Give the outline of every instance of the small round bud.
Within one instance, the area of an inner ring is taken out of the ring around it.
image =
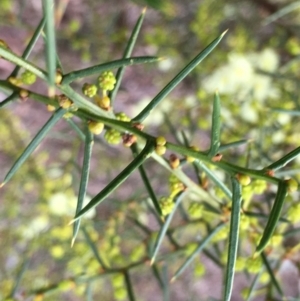
[[[28,91],[24,89],[20,89],[19,94],[20,98],[22,101],[26,101],[27,100],[29,95],[29,91]]]
[[[64,114],[63,117],[63,118],[68,119],[74,116],[73,115],[71,112],[68,112]]]
[[[21,78],[22,82],[27,85],[31,85],[31,84],[35,83],[36,79],[36,75],[31,72],[27,70],[22,73]]]
[[[101,96],[96,95],[94,98],[95,101],[97,105],[101,108],[105,110],[109,110],[110,108],[110,98],[107,96],[99,97]]]
[[[121,138],[121,133],[118,131],[114,129],[109,129],[105,132],[104,139],[110,144],[118,144],[121,142],[122,136]]]
[[[286,183],[288,187],[288,192],[291,192],[289,193],[296,191],[297,191],[298,187],[298,185],[297,181],[292,178],[290,179],[285,180]]]
[[[157,145],[155,148],[155,150],[156,154],[160,155],[160,156],[164,154],[165,154],[166,150],[166,147],[161,145]]]
[[[87,96],[91,98],[95,96],[97,92],[98,89],[96,85],[92,84],[85,83],[82,88],[82,91],[85,96]]]
[[[104,71],[98,78],[99,86],[102,90],[106,91],[110,91],[114,89],[114,86],[116,82],[116,79],[113,73],[114,72],[108,71]]]
[[[18,86],[22,86],[23,83],[21,79],[14,77],[9,77],[8,80],[11,84],[20,87]]]
[[[88,127],[90,131],[91,132],[96,135],[102,134],[100,133],[102,132],[104,128],[104,124],[100,122],[93,121],[89,121],[88,123]]]
[[[131,120],[124,112],[120,112],[115,114],[117,120],[123,121],[126,122],[130,122]]]
[[[171,213],[174,206],[174,203],[172,198],[170,197],[162,197],[159,201],[159,202],[163,216],[165,216]]]
[[[167,141],[166,141],[165,137],[161,136],[158,136],[156,139],[156,145],[159,146],[164,146],[165,145]]]
[[[169,158],[169,163],[171,168],[173,169],[177,168],[180,164],[180,160],[175,154],[171,154]]]
[[[63,78],[63,76],[61,70],[57,69],[55,79],[55,84],[60,85]]]
[[[251,179],[248,175],[242,174],[237,174],[236,177],[239,182],[242,186],[246,186],[250,184],[251,180]]]
[[[136,137],[135,135],[129,134],[124,134],[122,137],[123,141],[123,145],[127,147],[129,147],[133,144],[136,143],[137,138]]]
[[[56,111],[54,110],[57,108],[54,108],[56,107],[48,104],[47,106],[47,110],[50,112]]]
[[[60,106],[61,107],[65,109],[66,109],[70,108],[73,103],[68,97],[63,94],[56,96],[56,98]]]

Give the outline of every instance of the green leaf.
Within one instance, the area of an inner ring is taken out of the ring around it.
[[[29,56],[37,41],[44,27],[46,20],[44,16],[38,25],[33,35],[23,53],[22,56],[22,57],[25,61]],[[12,72],[9,77],[16,77],[20,69],[19,65],[18,67],[17,65]]]
[[[251,140],[242,139],[242,140],[237,141],[226,144],[224,144],[220,145],[219,150],[220,153],[231,148],[237,147],[238,146],[243,145],[247,143],[251,142]]]
[[[262,260],[270,276],[272,284],[274,285],[277,291],[280,295],[281,296],[283,296],[283,292],[277,280],[276,279],[275,275],[272,269],[264,252],[261,253]]]
[[[44,0],[43,3],[43,10],[46,22],[45,24],[46,44],[46,59],[48,75],[48,82],[49,86],[53,88],[55,84],[56,70],[56,47],[55,30],[54,7],[54,1],[52,0]]]
[[[109,70],[115,69],[120,67],[129,66],[137,64],[152,63],[161,60],[161,58],[154,57],[150,56],[143,56],[141,57],[134,57],[122,59],[117,60],[97,65],[83,69],[71,72],[63,76],[63,79],[61,84],[64,85],[68,84],[74,81],[75,80],[96,74],[99,74],[104,71]]]
[[[159,216],[162,216],[162,214],[160,206],[156,196],[151,185],[150,181],[144,168],[143,165],[140,165],[139,167],[139,171],[144,184],[147,191],[151,200],[152,200],[153,205],[157,212]],[[136,156],[138,152],[136,143],[131,146],[131,149],[134,155]]]
[[[298,156],[300,152],[300,147],[298,147],[292,151],[277,161],[268,166],[263,169],[265,170],[270,170],[275,171],[283,167]]]
[[[139,33],[143,22],[146,10],[144,8],[137,22],[134,27],[123,55],[123,58],[129,58],[131,55],[137,39]],[[116,74],[116,83],[114,88],[111,92],[109,96],[112,104],[118,91],[122,80],[125,69],[124,66],[123,66],[118,69],[118,70]]]
[[[120,185],[129,177],[131,173],[143,163],[147,158],[149,154],[153,151],[154,147],[154,145],[152,141],[148,142],[144,148],[137,157],[135,157],[133,161],[115,178],[100,192],[81,210],[79,211],[71,222],[70,224],[71,224],[80,218],[87,212],[99,204],[109,195]]]
[[[67,121],[67,123],[71,126],[78,135],[81,140],[84,141],[85,141],[85,135],[75,122],[70,118],[69,118],[65,120]]]
[[[200,168],[206,174],[208,178],[214,182],[216,186],[220,188],[229,199],[232,199],[232,194],[228,187],[207,167],[204,163],[198,160],[194,161],[194,164]]]
[[[125,279],[125,283],[128,295],[130,301],[134,301],[136,300],[134,294],[133,287],[131,282],[130,275],[128,270],[125,270],[124,275]]]
[[[86,229],[84,228],[86,227],[82,227],[82,230],[85,238],[95,257],[101,267],[106,270],[107,268],[107,266],[104,261],[101,257],[98,251],[97,247],[94,242],[93,242]]]
[[[142,122],[150,113],[168,94],[187,76],[202,60],[208,56],[213,49],[217,46],[227,32],[225,31],[192,60],[188,65],[184,68],[165,86],[152,100],[136,117],[131,120],[134,122]]]
[[[92,147],[94,142],[93,137],[93,135],[88,128],[87,124],[86,126],[85,137],[85,141],[84,156],[82,169],[81,176],[80,185],[76,210],[76,214],[82,209],[83,203],[86,196],[86,193],[88,182],[90,170],[90,164],[92,151]],[[77,220],[76,220],[73,226],[73,235],[71,245],[72,247],[74,243],[79,230],[80,224],[80,219],[79,219]]]
[[[43,70],[24,59],[18,56],[8,49],[4,48],[5,47],[0,46],[0,56],[9,61],[25,69],[30,71],[36,75],[38,77],[39,77],[44,80],[47,81],[48,77],[47,78],[47,73]]]
[[[214,98],[213,106],[212,121],[211,138],[211,142],[210,149],[208,154],[210,158],[214,157],[218,152],[219,151],[220,141],[221,118],[220,115],[220,98],[218,92],[216,92]]]
[[[193,252],[186,260],[182,265],[175,273],[171,280],[171,282],[175,281],[186,269],[194,260],[205,247],[216,234],[227,224],[224,223],[222,223],[217,226],[200,242],[198,246]]]
[[[284,6],[280,9],[276,10],[276,12],[267,17],[264,21],[263,24],[265,26],[269,24],[290,13],[300,8],[300,1],[296,1],[296,2],[291,3]]]
[[[235,267],[238,247],[239,237],[240,212],[241,208],[241,187],[238,181],[235,177],[232,177],[232,205],[230,225],[229,241],[228,250],[228,257],[225,278],[224,301],[230,301],[232,292],[234,277]]]
[[[58,121],[66,112],[66,110],[61,108],[57,110],[47,122],[41,129],[33,139],[24,151],[16,161],[5,177],[3,182],[0,186],[1,187],[9,181],[26,160],[32,153],[45,137],[46,135]]]
[[[277,194],[266,226],[260,241],[256,249],[256,254],[261,252],[266,246],[272,236],[278,222],[285,198],[287,194],[287,185],[285,181],[281,181],[278,186]]]
[[[170,224],[173,217],[175,213],[178,206],[182,200],[184,195],[184,192],[180,192],[177,196],[176,199],[176,201],[173,208],[171,212],[167,217],[166,221],[165,222],[161,228],[158,235],[156,240],[154,246],[152,253],[151,260],[151,265],[154,263],[155,259],[161,244]]]

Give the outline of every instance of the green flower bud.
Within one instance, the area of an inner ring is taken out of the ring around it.
[[[105,134],[104,137],[105,140],[110,144],[119,144],[121,142],[122,138],[121,133],[118,131],[114,129],[108,129]]]
[[[56,97],[56,98],[60,106],[61,107],[65,109],[67,109],[71,107],[73,103],[66,95],[62,94],[57,96]]]
[[[194,266],[194,276],[199,277],[201,277],[205,275],[206,269],[204,265],[202,263],[196,262],[196,264]]]
[[[85,96],[87,96],[91,98],[95,96],[97,92],[98,89],[96,85],[92,84],[85,83],[82,88],[82,91]]]
[[[202,217],[204,206],[203,208],[203,204],[201,204],[198,202],[195,201],[193,202],[189,205],[188,212],[191,217],[195,219],[200,218]]]
[[[155,148],[155,150],[156,154],[160,155],[160,156],[164,154],[165,154],[166,150],[166,147],[165,146],[157,145]]]
[[[104,128],[104,124],[100,122],[93,121],[89,121],[88,123],[88,127],[90,131],[91,132],[96,135],[97,135],[101,134]]]
[[[287,184],[288,188],[288,192],[291,192],[289,193],[296,191],[297,191],[298,187],[298,185],[297,181],[291,178],[292,179],[285,180],[285,181]]]
[[[102,90],[106,91],[110,91],[114,89],[114,86],[116,82],[116,79],[113,73],[114,72],[108,71],[104,71],[98,78],[99,86]]]
[[[173,199],[169,197],[162,197],[159,201],[159,202],[163,216],[165,216],[171,213],[173,209],[174,205]]]
[[[97,95],[94,98],[95,101],[98,106],[103,109],[106,110],[110,109],[110,99],[109,97],[105,95],[106,96],[101,97]]]
[[[31,85],[31,84],[35,83],[36,79],[36,75],[34,74],[30,71],[27,70],[25,71],[21,74],[21,79],[23,83],[27,85]]]
[[[112,281],[112,285],[114,288],[123,287],[124,283],[124,278],[123,274],[119,273],[117,273],[113,275],[111,281]]]
[[[246,268],[249,273],[253,274],[257,274],[261,269],[263,265],[262,260],[260,257],[255,257],[257,258],[248,258],[246,262]]]
[[[242,174],[237,174],[236,177],[239,182],[242,186],[246,186],[250,184],[251,183],[251,179],[248,175]]]
[[[119,301],[120,300],[124,300],[127,296],[127,290],[123,287],[118,287],[120,288],[116,288],[114,291],[114,296],[115,300]]]
[[[126,122],[130,122],[131,120],[124,112],[120,112],[115,114],[117,120],[123,121]]]
[[[165,137],[161,136],[158,136],[156,139],[156,145],[159,146],[164,146],[165,145],[167,141],[166,141]]]
[[[63,76],[61,70],[57,69],[56,72],[55,80],[55,84],[60,85],[63,78]]]

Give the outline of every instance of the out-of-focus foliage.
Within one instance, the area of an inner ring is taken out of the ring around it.
[[[64,1],[57,1],[56,17],[60,27],[57,33],[58,51],[64,70],[68,71],[120,58],[127,42],[129,33],[141,8],[139,4],[150,6],[134,55],[157,55],[167,57],[155,66],[128,67],[114,108],[127,114],[131,118],[135,117],[190,59],[228,27],[229,31],[222,44],[190,74],[184,82],[155,109],[144,123],[148,132],[167,136],[168,140],[192,145],[204,151],[209,148],[213,95],[217,89],[221,99],[221,145],[247,138],[250,143],[224,151],[222,158],[236,165],[257,169],[267,166],[299,146],[299,69],[300,38],[299,33],[299,8],[268,24],[263,23],[293,1],[193,1],[168,1],[162,5],[160,1],[138,1],[134,4],[122,1],[90,1],[71,1],[63,8]],[[24,300],[31,297],[35,300],[132,300],[125,271],[129,271],[137,300],[161,300],[162,292],[171,292],[169,300],[197,300],[198,296],[221,298],[221,283],[218,290],[210,275],[224,269],[227,261],[228,223],[216,233],[205,249],[173,284],[167,285],[170,278],[196,249],[201,241],[219,224],[228,222],[231,212],[231,202],[222,189],[212,181],[203,169],[186,162],[185,157],[180,157],[182,168],[211,199],[209,203],[192,192],[186,195],[167,233],[157,260],[151,270],[149,262],[162,221],[158,218],[140,179],[135,175],[106,201],[83,218],[79,236],[71,249],[72,227],[67,225],[75,213],[82,158],[82,144],[79,138],[70,134],[68,126],[65,122],[60,132],[34,153],[18,172],[10,183],[1,189],[0,233],[3,244],[0,254],[0,300]],[[244,290],[234,290],[234,299],[246,299],[251,292],[249,283],[257,280],[252,296],[277,296],[280,291],[299,299],[299,291],[287,292],[284,280],[285,262],[290,264],[290,273],[299,273],[299,224],[300,220],[299,191],[289,194],[285,203],[280,221],[266,250],[271,267],[280,283],[279,290],[261,257],[253,258],[253,254],[266,224],[276,193],[275,186],[262,180],[255,179],[248,185],[242,187],[242,210],[240,228],[240,246],[235,268]],[[18,103],[0,110],[0,151],[1,169],[6,171],[29,142],[36,131],[24,128],[24,117],[16,107],[24,106],[28,113],[35,103]],[[0,39],[3,35],[12,41],[11,48],[20,54],[26,43],[37,23],[32,17],[40,14],[40,7],[31,3],[1,0]],[[114,177],[131,159],[131,154],[121,146],[108,146],[103,138],[96,138],[91,171],[91,182],[85,204]],[[183,186],[182,182],[152,161],[144,164],[166,216],[172,212],[174,198]],[[292,163],[277,172],[275,176],[300,180],[299,161],[297,157]],[[207,165],[219,180],[229,186],[229,178],[223,170]],[[26,33],[24,41],[15,41],[4,32],[23,29]],[[33,53],[32,60],[38,64],[44,59],[38,48]],[[200,287],[209,281],[209,293]],[[45,109],[40,118],[49,118]],[[80,81],[74,87],[85,84]],[[121,140],[120,134],[114,141]]]

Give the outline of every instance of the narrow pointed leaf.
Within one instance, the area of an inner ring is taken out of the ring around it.
[[[62,86],[62,85],[58,87],[59,90],[75,103],[75,105],[88,111],[94,114],[105,117],[114,118],[114,114],[110,111],[106,111],[86,99],[75,91],[69,86],[66,85]]]
[[[165,236],[172,219],[176,211],[178,206],[182,200],[184,195],[184,194],[182,191],[181,194],[180,192],[176,198],[176,201],[173,208],[171,213],[167,216],[167,218],[165,222],[161,228],[158,235],[153,248],[151,261],[151,265],[154,263],[156,256],[163,240]]]
[[[229,149],[243,145],[248,143],[252,141],[250,140],[243,139],[238,141],[237,141],[226,144],[224,144],[220,145],[219,150],[219,152],[222,152]]]
[[[14,298],[17,296],[15,296],[18,290],[23,276],[27,269],[28,269],[30,261],[28,257],[25,257],[21,266],[20,269],[17,274],[14,282],[13,287],[9,296],[10,298]]]
[[[90,164],[92,151],[92,147],[94,142],[93,139],[93,135],[89,130],[87,126],[86,125],[85,138],[85,143],[84,154],[82,170],[81,175],[80,185],[77,204],[76,210],[76,214],[82,209],[85,197],[86,197],[86,193],[88,182],[90,170]],[[71,246],[72,244],[72,247],[74,243],[79,230],[80,224],[80,219],[79,219],[77,220],[76,220],[73,226],[73,234]]]
[[[143,9],[142,13],[136,23],[133,30],[123,55],[123,58],[129,58],[131,55],[135,44],[142,25],[144,18],[146,10],[147,9]],[[116,82],[115,86],[113,90],[110,94],[110,99],[112,104],[118,91],[120,86],[125,69],[124,66],[123,66],[118,69],[118,70],[116,74]]]
[[[72,82],[75,80],[96,74],[98,74],[104,71],[115,69],[120,67],[129,66],[137,64],[151,63],[156,62],[161,60],[161,58],[154,57],[150,56],[143,56],[139,57],[134,57],[122,59],[117,60],[101,64],[71,72],[63,76],[62,84],[64,85]]]
[[[238,247],[239,237],[240,212],[241,208],[241,187],[239,183],[236,178],[232,178],[232,208],[231,213],[230,228],[228,248],[228,257],[225,278],[224,301],[230,301],[231,297],[234,279],[234,276],[236,260]]]
[[[186,260],[183,264],[175,273],[171,280],[171,282],[175,281],[189,266],[199,254],[205,247],[216,234],[226,225],[225,223],[221,223],[216,227],[200,242],[198,246],[193,252]]]
[[[202,60],[208,56],[213,49],[217,46],[222,39],[226,32],[223,33],[210,44],[200,53],[184,68],[160,91],[148,105],[132,120],[135,122],[142,122],[150,113],[168,94],[187,76]]]
[[[132,283],[130,277],[129,271],[127,269],[124,273],[125,279],[125,283],[126,287],[129,300],[130,301],[134,301],[136,300],[134,294]]]
[[[194,162],[194,164],[204,171],[208,178],[214,182],[216,186],[220,188],[229,199],[232,199],[232,194],[228,187],[207,167],[204,163],[198,160]]]
[[[260,278],[263,271],[264,271],[264,267],[263,269],[262,267],[258,274],[256,274],[249,288],[248,295],[245,301],[250,301],[254,292],[255,292],[255,288],[256,288],[259,282],[259,278]]]
[[[66,112],[67,111],[61,108],[55,112],[52,116],[42,128],[33,139],[24,151],[16,161],[5,177],[3,183],[0,185],[2,186],[10,180],[16,172],[42,141],[45,137],[46,135],[59,120]]]
[[[285,198],[287,194],[287,184],[283,181],[281,181],[278,186],[277,194],[268,220],[262,236],[260,241],[256,249],[256,253],[260,253],[266,246],[272,236],[278,222]]]
[[[120,185],[128,178],[133,171],[137,168],[147,159],[149,154],[153,151],[154,146],[152,142],[148,142],[144,148],[138,156],[134,158],[134,160],[115,178],[100,192],[81,210],[77,213],[75,217],[71,222],[72,223],[74,222],[81,217],[87,212],[98,205]]]
[[[288,114],[292,116],[300,116],[300,111],[298,110],[291,110],[285,109],[275,108],[270,111],[281,113],[285,113]]]
[[[291,3],[287,5],[286,5],[269,16],[264,20],[263,25],[267,25],[281,18],[287,14],[288,14],[299,8],[300,8],[300,1],[296,1],[296,2]]]
[[[292,151],[277,161],[273,163],[265,168],[263,169],[267,170],[271,170],[275,171],[283,167],[289,163],[291,161],[297,157],[300,153],[300,147],[298,147]]]
[[[82,227],[82,230],[85,238],[95,257],[99,264],[103,269],[107,269],[107,267],[104,261],[101,257],[98,251],[97,247],[92,240],[88,233],[84,227]]]
[[[52,0],[44,0],[43,5],[43,10],[46,21],[45,25],[46,43],[45,47],[46,53],[46,60],[48,75],[48,83],[50,87],[54,87],[55,83],[56,69],[56,46],[55,31],[54,8],[54,1]]]
[[[45,23],[45,16],[40,22],[37,27],[33,35],[24,51],[22,55],[22,58],[26,60],[29,56],[37,41],[44,27]],[[18,73],[20,69],[19,65],[18,67],[17,65],[12,72],[9,77],[15,77]]]
[[[164,290],[164,283],[159,272],[158,266],[155,264],[154,263],[151,267],[155,278],[156,278],[159,285],[162,290]]]
[[[261,257],[266,268],[270,276],[271,280],[271,281],[279,294],[281,295],[279,296],[283,296],[283,292],[278,282],[272,269],[264,252],[262,252],[261,255]]]
[[[210,149],[208,154],[210,158],[214,157],[218,152],[219,151],[220,141],[221,118],[220,115],[220,98],[218,92],[216,92],[214,98],[213,106],[212,121],[211,138],[211,142]]]
[[[140,165],[139,167],[139,171],[144,184],[147,191],[151,200],[152,200],[153,205],[157,212],[159,216],[162,216],[162,214],[160,206],[156,196],[151,185],[150,181],[144,168],[143,165]],[[132,151],[134,155],[137,155],[137,148],[136,144],[133,144],[131,148]]]
[[[9,61],[25,69],[30,71],[36,75],[38,77],[39,77],[44,80],[47,81],[47,73],[43,70],[15,54],[11,51],[7,49],[0,46],[0,56]]]
[[[78,135],[81,140],[84,141],[85,141],[85,135],[82,131],[78,126],[72,119],[68,118],[67,120],[66,118],[67,123],[71,126]]]

